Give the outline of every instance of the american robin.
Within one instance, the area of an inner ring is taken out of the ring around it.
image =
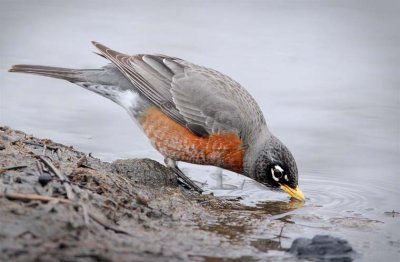
[[[113,62],[99,69],[72,69],[32,65],[15,65],[8,71],[36,74],[66,80],[103,96],[122,106],[139,125],[155,147],[165,158],[166,164],[187,183],[199,191],[202,191],[177,167],[176,160],[197,164],[216,166],[245,175],[265,185],[271,189],[282,189],[295,199],[304,201],[304,195],[298,186],[298,170],[293,156],[284,144],[269,131],[263,114],[253,97],[238,83],[229,77],[215,70],[193,64],[178,58],[161,55],[140,54],[131,56],[117,52],[97,42],[92,42],[100,52],[97,54]]]

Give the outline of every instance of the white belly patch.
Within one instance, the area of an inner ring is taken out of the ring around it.
[[[76,84],[85,88],[86,89],[96,93],[111,100],[124,108],[132,117],[136,118],[139,113],[145,108],[146,103],[141,97],[138,93],[132,90],[121,90],[121,88],[117,86],[105,85],[96,84],[88,82],[76,82]]]

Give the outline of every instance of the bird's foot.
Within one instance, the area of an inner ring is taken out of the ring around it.
[[[199,186],[194,183],[196,182],[194,182],[181,171],[176,164],[176,162],[170,159],[165,159],[165,162],[168,167],[177,175],[178,179],[178,181],[185,185],[186,186],[190,189],[192,189],[200,194],[204,192]]]

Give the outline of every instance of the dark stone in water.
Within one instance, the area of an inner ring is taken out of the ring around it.
[[[327,235],[315,235],[312,239],[300,238],[295,239],[290,247],[289,252],[296,255],[297,257],[311,259],[315,261],[328,261],[343,262],[352,261],[354,257],[355,253],[349,243],[345,240]]]

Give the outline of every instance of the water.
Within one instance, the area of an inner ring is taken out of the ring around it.
[[[250,234],[258,248],[268,250],[269,256],[283,256],[276,246],[288,247],[293,239],[300,236],[310,237],[318,233],[325,233],[346,238],[361,255],[360,261],[393,261],[400,256],[400,217],[389,212],[399,211],[400,101],[400,81],[398,69],[400,65],[399,6],[398,1],[253,1],[151,1],[84,1],[14,1],[2,0],[0,11],[0,123],[40,137],[53,139],[108,161],[118,158],[149,157],[158,160],[162,160],[122,109],[106,99],[66,82],[34,76],[11,74],[5,71],[13,64],[27,63],[80,68],[95,68],[104,65],[105,60],[93,54],[90,41],[95,40],[125,53],[165,53],[222,71],[240,82],[255,96],[266,116],[270,129],[287,144],[295,156],[300,172],[300,185],[308,200],[304,206],[294,206],[285,194],[265,190],[262,186],[241,176],[225,171],[220,175],[214,168],[182,164],[183,168],[196,180],[205,183],[204,188],[220,196],[241,196],[245,204],[262,208],[277,221],[287,221],[283,234],[287,237],[277,244],[271,232],[260,232],[260,228],[250,228],[241,234]]]

